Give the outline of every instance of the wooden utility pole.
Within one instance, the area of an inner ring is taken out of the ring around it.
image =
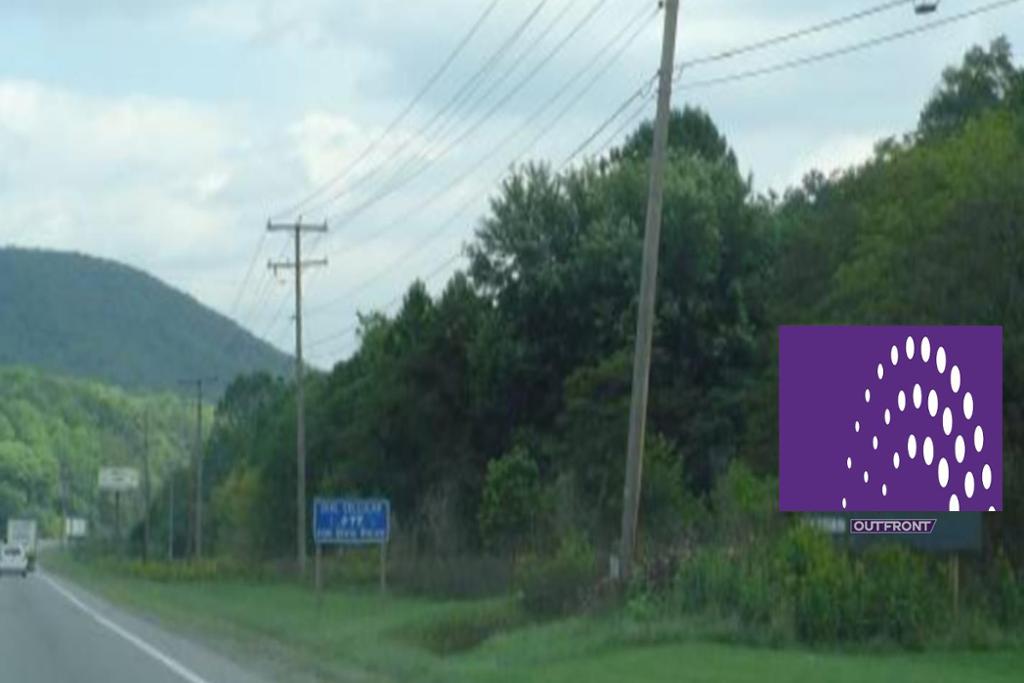
[[[302,260],[301,237],[304,232],[327,232],[326,222],[322,224],[303,224],[301,218],[293,223],[267,223],[267,230],[272,232],[285,231],[293,233],[294,247],[294,261],[270,261],[267,266],[276,273],[280,269],[293,269],[295,277],[295,315],[296,429],[297,491],[296,507],[297,511],[296,525],[298,570],[301,577],[306,575],[306,489],[305,417],[303,377],[304,371],[302,336],[302,272],[304,268],[327,265],[327,259],[316,259]]]
[[[121,493],[120,490],[115,490],[114,494],[115,500],[115,536],[117,552],[118,556],[122,554],[123,550],[121,543],[120,506],[120,497]]]
[[[61,490],[61,504],[62,518],[61,541],[61,547],[67,547],[69,511],[68,506],[68,476],[66,459],[62,456],[59,467]]]
[[[197,558],[202,558],[203,498],[203,436],[202,421],[203,387],[204,383],[212,383],[217,381],[216,377],[181,380],[182,384],[194,384],[196,388],[196,418],[195,469],[194,524],[193,554]]]
[[[634,359],[622,520],[620,574],[623,579],[628,579],[631,574],[639,508],[652,342],[662,210],[664,171],[671,101],[671,91],[678,11],[678,0],[664,0],[665,13],[656,115],[650,164],[650,181],[645,230]]]
[[[143,417],[143,446],[142,450],[143,462],[143,495],[144,501],[142,563],[148,562],[150,539],[150,479],[149,456],[149,414],[147,410]]]
[[[175,472],[172,471],[169,478],[168,491],[168,528],[167,551],[168,561],[173,561],[174,557],[174,500],[175,478]]]

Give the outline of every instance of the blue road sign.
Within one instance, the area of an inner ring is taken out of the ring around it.
[[[378,544],[385,543],[389,540],[390,512],[389,500],[384,499],[368,499],[340,498],[334,499],[316,498],[314,502],[313,519],[313,529],[315,544]]]

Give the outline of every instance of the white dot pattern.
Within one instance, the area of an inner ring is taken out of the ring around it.
[[[949,511],[960,511],[962,500],[972,500],[975,496],[977,475],[982,489],[988,491],[993,485],[993,468],[988,464],[967,462],[967,439],[973,437],[974,450],[980,454],[984,448],[983,424],[957,424],[960,433],[954,434],[953,410],[961,412],[965,423],[973,422],[975,415],[975,398],[971,391],[961,391],[963,380],[959,364],[950,363],[946,349],[940,345],[933,350],[931,340],[925,335],[915,344],[915,336],[907,336],[902,351],[894,343],[889,350],[889,359],[893,368],[898,367],[902,354],[909,362],[918,356],[924,366],[912,364],[901,372],[893,371],[893,377],[887,379],[884,360],[875,364],[874,373],[880,383],[921,379],[904,389],[898,389],[895,398],[898,412],[905,412],[909,401],[917,411],[924,407],[931,418],[940,418],[938,423],[918,424],[919,420],[926,420],[923,410],[920,417],[910,417],[910,427],[922,430],[907,436],[905,456],[915,462],[919,444],[924,465],[929,468],[935,461],[938,489],[949,489],[948,506]],[[859,416],[867,419],[866,428],[870,431],[870,422],[882,417],[883,431],[872,435],[870,443],[873,451],[877,451],[883,441],[888,444],[902,435],[885,431],[893,424],[893,410],[885,406],[886,396],[893,397],[883,385],[880,413],[870,408]],[[876,488],[857,489],[860,493],[854,492],[853,509],[863,509],[862,496],[888,496],[888,482],[877,480],[889,478],[875,470]],[[949,390],[955,397],[948,394],[930,378],[920,373],[933,361],[932,370],[943,376],[949,363]],[[870,469],[879,465],[869,460],[857,463],[863,465],[861,477],[865,485],[873,478]],[[893,471],[898,471],[904,463],[900,451],[891,451]],[[872,404],[872,390],[870,386],[863,389],[864,404]],[[953,439],[953,448],[949,449],[949,442],[936,434],[940,424],[944,435]],[[910,464],[908,473],[897,477],[916,476],[916,465]],[[845,511],[852,502],[844,495],[840,501]],[[861,421],[857,418],[854,422],[854,433],[861,433]],[[846,470],[853,470],[853,458],[846,456]],[[952,464],[956,463],[974,469],[968,471]],[[994,510],[982,496],[980,503]],[[983,413],[981,422],[988,426]],[[962,475],[962,489],[957,485]],[[896,421],[896,430],[900,429],[901,423]],[[973,366],[968,364],[968,370],[971,375]]]

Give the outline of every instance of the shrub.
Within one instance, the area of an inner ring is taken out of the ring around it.
[[[676,576],[672,602],[679,611],[711,613],[723,617],[734,617],[752,633],[759,630],[773,636],[793,636],[808,644],[880,639],[911,646],[920,646],[938,625],[944,598],[944,579],[932,559],[913,553],[904,546],[872,548],[859,557],[836,545],[826,535],[808,525],[798,524],[788,529],[777,541],[743,548],[716,546],[701,546],[683,561]]]
[[[904,645],[920,646],[935,629],[943,612],[943,602],[948,600],[945,577],[929,570],[929,561],[924,556],[912,553],[906,546],[877,546],[866,551],[860,562],[863,568],[860,602],[861,636],[887,638]]]
[[[714,514],[711,523],[711,537],[718,542],[745,545],[763,544],[781,531],[786,518],[778,513],[777,492],[777,479],[757,477],[742,461],[733,461],[724,474],[717,482],[711,494],[711,501]]]
[[[538,465],[530,458],[524,449],[516,448],[499,459],[489,461],[483,489],[479,517],[481,537],[489,548],[500,551],[505,550],[514,552],[521,548],[530,537],[541,500]]]
[[[718,619],[734,620],[740,625],[738,634],[744,639],[753,638],[759,642],[780,642],[790,640],[792,631],[792,609],[783,581],[785,574],[773,546],[767,544],[761,548],[739,550],[717,546],[701,546],[680,564],[669,603],[677,612],[704,613]]]
[[[852,624],[856,623],[854,580],[847,554],[837,549],[823,533],[806,525],[794,525],[783,538],[780,544],[786,584],[793,604],[793,624],[797,637],[807,642],[833,642],[848,635]]]
[[[1024,582],[1016,575],[1013,567],[1005,553],[1001,551],[997,555],[994,569],[995,575],[994,589],[991,596],[992,606],[992,611],[1000,624],[1005,627],[1012,627],[1024,624]]]
[[[380,565],[380,550],[379,546],[359,547],[333,547],[328,546],[323,549],[322,566],[322,580],[325,587],[375,584],[379,581]]]
[[[599,574],[593,550],[586,542],[568,537],[562,543],[556,553],[551,557],[530,556],[522,558],[516,565],[515,583],[521,594],[524,607],[529,613],[539,616],[558,616],[568,614],[578,609],[582,605],[588,591],[598,578]]]
[[[440,557],[428,556],[397,558],[389,568],[389,582],[398,589],[412,594],[443,598],[467,599],[506,594],[512,586],[512,564],[507,558],[466,555]]]
[[[701,546],[681,564],[675,583],[675,599],[679,607],[684,611],[698,611],[707,609],[721,613],[731,612],[737,603],[738,593],[737,587],[741,580],[741,565],[737,558],[724,547],[716,546]]]
[[[821,532],[806,525],[797,525],[787,534],[782,545],[788,573],[787,580],[793,603],[794,628],[798,637],[806,642],[834,642],[854,640],[890,640],[905,646],[921,646],[936,627],[944,599],[944,577],[934,569],[935,561],[913,552],[905,546],[879,546],[868,549],[861,557],[837,546]]]

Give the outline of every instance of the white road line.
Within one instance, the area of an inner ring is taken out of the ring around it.
[[[40,574],[39,577],[46,581],[52,588],[75,606],[101,625],[108,629],[153,658],[182,678],[190,683],[210,683],[208,681],[186,667],[179,662],[95,611],[81,601],[70,592],[48,576]]]

